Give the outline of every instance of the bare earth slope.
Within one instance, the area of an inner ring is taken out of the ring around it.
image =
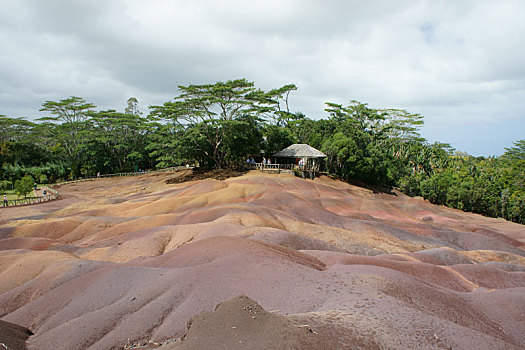
[[[525,345],[525,226],[453,210],[399,194],[379,194],[326,178],[311,181],[284,175],[267,175],[255,172],[221,181],[210,179],[167,185],[165,180],[186,174],[151,174],[130,178],[107,179],[66,185],[58,189],[65,199],[35,206],[0,209],[0,319],[29,328],[35,334],[28,339],[30,349],[117,349],[154,340],[167,348],[236,348],[231,345],[241,339],[244,348],[264,348],[256,334],[268,334],[267,344],[280,343],[282,348],[328,348],[523,349]],[[242,306],[256,308],[262,317],[250,329]],[[222,327],[233,319],[240,325],[228,333],[221,333]],[[187,330],[188,320],[194,319],[193,329]]]

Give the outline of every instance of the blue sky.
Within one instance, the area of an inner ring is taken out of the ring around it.
[[[290,99],[292,111],[301,111],[311,118],[326,118],[324,102],[346,103],[354,99],[378,108],[399,108],[424,115],[426,123],[421,133],[430,141],[448,142],[457,149],[475,155],[499,155],[514,142],[525,137],[525,0],[484,1],[332,1],[276,0],[256,1],[102,0],[80,1],[1,0],[0,9],[0,114],[33,119],[43,116],[38,110],[44,100],[58,100],[73,95],[82,97],[102,108],[124,109],[128,98],[135,95],[145,113],[148,105],[164,103],[177,95],[177,86],[246,78],[265,90],[293,82],[299,87]]]

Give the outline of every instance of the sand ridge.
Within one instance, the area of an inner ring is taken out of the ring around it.
[[[284,175],[269,175],[254,171],[242,176],[221,180],[208,179],[170,184],[165,182],[186,173],[149,174],[131,178],[104,179],[61,186],[59,190],[65,199],[27,208],[9,208],[0,212],[0,318],[27,327],[36,334],[29,339],[29,346],[35,348],[121,349],[128,344],[146,342],[173,342],[187,332],[186,322],[202,312],[209,312],[225,301],[244,295],[262,308],[277,313],[268,319],[269,330],[285,321],[309,323],[327,348],[479,348],[481,343],[492,348],[518,349],[525,346],[525,320],[521,317],[525,300],[525,231],[524,226],[429,204],[421,199],[407,197],[400,193],[380,194],[324,177],[311,181]],[[308,336],[298,336],[300,344],[320,344]]]

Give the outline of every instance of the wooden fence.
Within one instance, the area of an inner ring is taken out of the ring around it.
[[[310,174],[311,173],[318,173],[319,171],[318,167],[307,165],[301,166],[293,164],[277,164],[255,163],[250,163],[251,167],[258,170],[265,172],[274,173],[288,172],[292,172],[296,169],[300,174],[301,172]]]
[[[59,195],[58,191],[52,189],[46,188],[46,196],[37,196],[27,197],[19,199],[12,199],[5,201],[4,199],[2,202],[2,207],[17,206],[36,204],[47,202],[53,200],[59,199]]]
[[[261,171],[271,173],[291,172],[293,169],[294,165],[292,164],[277,164],[255,163],[250,163],[252,168]]]

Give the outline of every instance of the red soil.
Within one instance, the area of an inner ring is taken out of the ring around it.
[[[0,318],[27,327],[36,334],[27,341],[31,349],[129,349],[140,343],[170,343],[169,348],[270,348],[280,344],[280,348],[396,348],[519,349],[525,347],[525,226],[441,207],[399,194],[380,194],[326,178],[310,181],[283,175],[266,175],[256,172],[225,180],[208,179],[179,183],[173,177],[188,175],[184,173],[151,174],[132,178],[105,179],[62,186],[58,190],[65,199],[22,208],[0,209]],[[248,306],[259,313],[254,321],[244,308]],[[193,318],[192,326],[187,330],[187,321]],[[238,328],[224,328],[236,322]]]

